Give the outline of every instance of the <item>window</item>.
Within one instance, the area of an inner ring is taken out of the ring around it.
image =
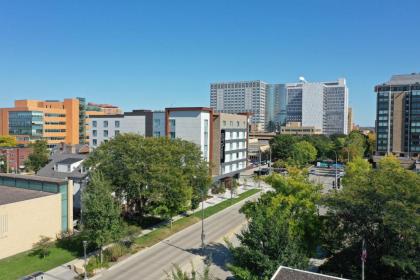
[[[154,119],[154,125],[156,126],[160,126],[160,119]]]
[[[108,127],[108,121],[103,121],[103,127]]]
[[[226,121],[223,121],[223,126],[226,126]]]
[[[237,127],[239,127],[240,126],[240,122],[238,120],[237,122]]]
[[[119,130],[115,130],[115,136],[119,135],[120,133],[120,131]]]
[[[92,130],[92,135],[95,137],[97,137],[97,130]]]
[[[93,139],[93,146],[97,146],[97,139]]]
[[[97,127],[97,121],[92,121],[92,125],[93,127]]]
[[[160,137],[160,131],[155,131],[154,134],[155,137]]]
[[[171,139],[175,139],[176,135],[175,136],[175,132],[170,132],[170,137]]]
[[[233,124],[233,121],[230,121],[230,125],[232,128]]]
[[[104,130],[103,132],[103,136],[106,137],[108,137],[108,130]]]
[[[175,119],[171,119],[170,121],[170,125],[173,126],[177,125],[176,124]]]
[[[120,121],[115,121],[115,127],[118,128],[120,127]]]

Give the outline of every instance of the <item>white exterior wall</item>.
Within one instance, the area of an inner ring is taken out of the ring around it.
[[[324,109],[323,111],[324,95],[323,93],[324,89],[324,85],[321,83],[307,83],[302,85],[302,126],[313,126],[322,130],[323,126],[323,121]]]
[[[70,164],[70,171],[69,168],[69,164],[56,164],[56,166],[55,171],[60,172],[64,172],[69,173],[67,172],[72,172],[77,168],[78,168],[83,161],[83,159],[81,159],[81,160],[72,164]]]
[[[210,113],[205,111],[171,111],[170,113],[169,120],[175,120],[175,138],[179,138],[197,144],[202,152],[203,156],[208,161],[210,157],[210,129],[211,125],[210,120]],[[204,133],[204,125],[206,119],[208,122],[208,134],[205,140]],[[205,146],[206,141],[207,143],[207,151],[205,151]]]
[[[98,146],[104,142],[109,140],[116,136],[116,131],[120,133],[134,133],[145,136],[146,132],[146,116],[120,116],[122,117],[96,118],[91,118],[89,124],[91,128],[89,132],[89,145],[94,148]],[[118,128],[115,121],[119,121],[119,126]],[[97,124],[95,128],[93,124],[95,120]],[[107,127],[103,124],[107,121],[108,125]],[[108,136],[105,136],[105,131],[108,131]],[[98,134],[94,137],[94,131]],[[94,139],[96,139],[96,146],[94,143]]]

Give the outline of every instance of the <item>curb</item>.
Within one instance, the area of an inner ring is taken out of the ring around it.
[[[113,265],[109,268],[104,270],[90,278],[92,280],[102,277],[103,272],[110,271],[117,267],[118,267],[129,261],[131,259],[139,255],[149,249],[161,243],[164,240],[162,240],[158,242],[149,247],[147,247],[129,256],[125,259],[120,262],[118,262]],[[211,218],[223,213],[224,211],[233,207],[242,202],[244,202],[252,199],[256,197],[261,194],[261,189],[260,191],[236,203],[231,205],[209,217],[205,218],[204,220]],[[165,238],[166,239],[174,236],[181,233],[186,230],[199,223],[200,221],[197,222]]]

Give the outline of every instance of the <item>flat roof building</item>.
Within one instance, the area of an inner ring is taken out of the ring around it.
[[[0,259],[4,258],[32,249],[34,244],[40,240],[43,236],[50,237],[53,241],[59,233],[66,231],[71,231],[73,227],[69,228],[71,215],[68,215],[67,208],[71,203],[67,196],[67,182],[46,179],[38,176],[25,176],[5,174],[0,174]]]
[[[392,76],[390,80],[384,83],[376,85],[374,89],[377,96],[376,124],[377,142],[377,155],[382,156],[386,154],[394,154],[399,157],[414,158],[418,158],[420,154],[420,73],[412,73],[414,74],[398,75]]]

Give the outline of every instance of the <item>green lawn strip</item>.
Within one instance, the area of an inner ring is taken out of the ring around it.
[[[171,229],[166,226],[153,231],[136,239],[135,243],[139,246],[139,250],[144,248],[149,247],[165,239],[171,235],[186,228],[199,221],[200,221],[202,215],[201,211],[199,211],[188,217],[182,218],[174,222]],[[226,200],[213,206],[208,207],[204,209],[204,217],[206,218],[211,216],[238,202],[259,192],[259,189],[252,189],[247,191],[232,199]]]
[[[50,255],[42,259],[37,256],[31,255],[31,252],[26,252],[7,258],[0,260],[0,280],[13,280],[37,271],[47,271],[70,261],[78,257],[77,253],[71,250],[68,250],[52,245]],[[137,245],[137,251],[147,247],[149,247],[163,240],[171,235],[184,229],[200,221],[201,217],[201,210],[189,216],[178,220],[174,222],[171,229],[167,226],[158,229],[136,239],[135,242]],[[232,199],[229,199],[210,207],[204,209],[204,214],[205,218],[209,217],[238,202],[246,198],[255,194],[261,190],[258,189],[251,189]]]
[[[31,255],[31,252],[27,252],[21,253],[17,255],[6,258],[0,261],[0,280],[14,280],[37,271],[46,271],[55,267],[59,266],[72,260],[77,257],[77,254],[71,252],[65,249],[59,248],[58,249],[55,245],[51,247],[50,255],[43,259],[38,256]]]

